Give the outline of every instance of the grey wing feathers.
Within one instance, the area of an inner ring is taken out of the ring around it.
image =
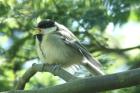
[[[75,36],[67,29],[61,29],[63,30],[61,30],[57,33],[61,34],[62,37],[61,37],[64,41],[65,43],[74,48],[77,50],[79,50],[79,52],[81,52],[84,57],[88,60],[94,65],[98,68],[99,67],[100,69],[101,65],[97,60],[96,60],[92,58],[92,57],[85,47],[80,43],[76,37],[77,36]],[[68,31],[66,32],[65,30],[66,30]],[[62,34],[63,32],[63,36]]]
[[[89,60],[91,62],[93,62],[91,63],[97,67],[101,67],[101,65],[98,61],[94,59],[83,45],[81,45],[81,43],[76,41],[75,43],[74,41],[74,44],[79,50],[83,55],[83,56]]]
[[[96,60],[92,58],[92,57],[84,46],[79,43],[81,42],[75,41],[71,42],[67,40],[65,40],[66,41],[64,42],[68,44],[69,42],[69,46],[70,45],[76,49],[78,49],[86,59],[90,61],[91,63],[97,67],[101,67],[101,64]]]
[[[90,72],[94,74],[94,73],[98,75],[104,75],[104,74],[100,69],[101,65],[98,61],[93,58],[92,57],[85,47],[81,44],[74,34],[71,32],[64,26],[60,24],[59,25],[56,21],[55,26],[56,24],[59,28],[57,29],[59,29],[57,33],[58,34],[59,34],[62,39],[62,41],[63,39],[65,43],[70,46],[74,48],[80,52],[83,56],[84,57],[89,61],[85,62],[85,64],[83,64]]]

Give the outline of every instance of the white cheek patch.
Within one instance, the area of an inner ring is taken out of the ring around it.
[[[56,31],[57,27],[53,27],[45,29],[43,31],[44,35],[45,34]]]

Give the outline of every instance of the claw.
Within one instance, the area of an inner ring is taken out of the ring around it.
[[[47,63],[43,64],[42,71],[45,69],[45,65],[48,65],[46,66],[50,68],[47,68],[51,71],[49,72],[54,72],[59,70],[61,67],[61,65],[57,64],[45,64]]]
[[[51,65],[52,71],[56,71],[61,68],[61,65],[57,64],[53,64]]]

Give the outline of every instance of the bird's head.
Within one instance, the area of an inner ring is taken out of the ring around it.
[[[44,20],[43,20],[38,23],[36,29],[36,33],[35,31],[34,35],[41,34],[45,34],[56,31],[57,27],[55,24],[55,21],[48,19]]]

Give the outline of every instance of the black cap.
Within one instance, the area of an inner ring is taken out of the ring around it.
[[[45,20],[40,21],[37,26],[39,28],[47,28],[54,27],[55,26],[55,22],[54,21],[49,19],[45,19]]]

